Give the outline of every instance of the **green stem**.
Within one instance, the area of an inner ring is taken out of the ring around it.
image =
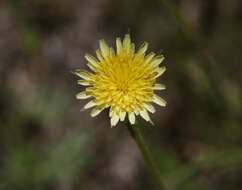
[[[130,134],[136,143],[138,147],[139,148],[142,155],[151,174],[153,179],[157,182],[157,185],[159,185],[160,190],[165,190],[164,185],[162,181],[160,173],[151,156],[151,155],[150,151],[148,147],[145,143],[144,139],[139,129],[139,126],[133,126],[130,124],[128,124],[128,129],[130,133]]]

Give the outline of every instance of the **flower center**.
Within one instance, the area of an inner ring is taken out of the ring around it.
[[[129,88],[128,84],[125,82],[118,82],[117,85],[117,91],[122,92],[120,93],[126,94],[130,91]]]

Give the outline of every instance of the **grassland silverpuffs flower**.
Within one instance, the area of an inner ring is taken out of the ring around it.
[[[156,83],[156,79],[164,73],[166,69],[165,67],[159,67],[165,57],[162,55],[157,55],[153,52],[146,54],[148,45],[145,41],[137,51],[135,51],[135,45],[131,41],[130,35],[126,34],[123,40],[119,38],[116,39],[116,51],[112,48],[108,46],[104,40],[100,40],[100,48],[96,52],[96,59],[93,55],[86,54],[85,57],[87,61],[87,65],[90,69],[90,71],[80,70],[76,70],[75,74],[79,77],[78,84],[85,86],[85,90],[76,95],[76,99],[91,99],[84,107],[84,109],[92,108],[91,115],[93,117],[97,115],[106,108],[109,109],[109,115],[111,122],[111,126],[116,126],[119,121],[124,121],[126,116],[131,124],[135,123],[136,116],[140,115],[144,120],[151,122],[149,115],[149,112],[154,113],[155,109],[152,103],[155,103],[161,106],[166,106],[166,101],[154,93],[157,90],[164,90],[165,86],[162,84]]]

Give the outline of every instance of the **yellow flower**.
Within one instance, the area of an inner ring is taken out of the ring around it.
[[[109,116],[111,119],[111,126],[115,126],[119,121],[125,121],[126,114],[131,124],[135,124],[135,116],[139,115],[147,121],[151,122],[148,112],[154,113],[155,109],[151,103],[153,102],[161,106],[165,106],[166,104],[165,100],[158,96],[153,92],[156,90],[162,90],[166,87],[162,84],[156,83],[156,78],[162,75],[166,69],[165,67],[158,67],[164,58],[162,55],[157,56],[153,53],[145,55],[148,45],[146,42],[135,52],[135,45],[131,42],[130,35],[126,34],[122,42],[120,38],[116,38],[116,52],[106,44],[105,40],[100,40],[100,50],[96,50],[97,59],[89,54],[85,55],[88,66],[92,72],[78,70],[74,73],[81,78],[77,83],[86,87],[85,91],[81,92],[76,95],[77,99],[86,99],[90,98],[93,99],[84,106],[84,109],[93,108],[90,115],[93,117],[97,115],[106,108],[109,108]]]

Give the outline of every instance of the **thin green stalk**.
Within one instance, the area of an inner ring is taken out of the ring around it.
[[[152,176],[152,177],[156,182],[160,189],[161,190],[165,190],[160,173],[151,156],[150,150],[149,149],[145,142],[143,137],[139,129],[139,126],[133,126],[130,124],[126,124],[128,125],[128,129],[130,133],[130,134],[136,143],[141,153]]]

